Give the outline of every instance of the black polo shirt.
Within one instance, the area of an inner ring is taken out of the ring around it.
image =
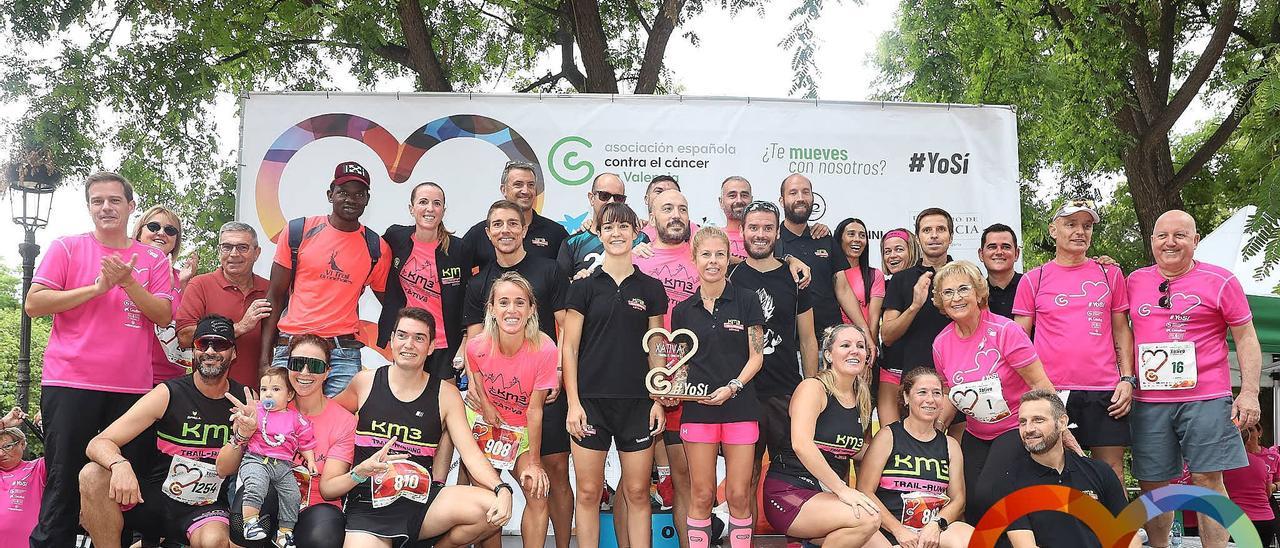
[[[695,384],[706,383],[709,393],[726,385],[741,373],[749,357],[748,329],[753,326],[763,326],[765,322],[759,299],[753,291],[741,288],[732,282],[727,282],[723,293],[714,303],[714,313],[709,313],[703,305],[701,287],[689,298],[676,305],[672,311],[671,330],[690,329],[699,340],[698,350],[689,361],[688,382]],[[758,420],[759,406],[753,378],[738,395],[719,406],[708,406],[692,401],[683,406],[682,423],[726,423]]]
[[[1000,288],[991,283],[990,278],[988,278],[989,292],[989,309],[994,313],[1010,319],[1014,319],[1012,308],[1019,282],[1023,274],[1015,272],[1009,284],[1004,288]]]
[[[569,235],[563,226],[548,218],[541,216],[535,210],[523,241],[526,252],[532,256],[555,260],[563,242]],[[482,220],[468,230],[463,239],[472,253],[473,267],[481,269],[495,261],[495,251],[485,229],[487,221]]]
[[[753,380],[758,396],[762,398],[792,394],[802,379],[799,356],[797,315],[813,309],[809,291],[800,289],[785,264],[767,272],[758,271],[744,261],[734,266],[729,275],[734,284],[743,289],[754,291],[760,300],[765,323],[764,363],[762,369]]]
[[[581,313],[584,317],[577,355],[578,394],[582,398],[648,398],[645,377],[649,369],[648,355],[643,348],[643,337],[649,328],[649,317],[666,315],[669,300],[661,282],[637,269],[618,285],[604,269],[597,269],[591,276],[571,282],[565,308]]]
[[[895,352],[886,353],[885,360],[898,360],[898,363],[886,364],[890,369],[901,370],[903,374],[919,366],[934,367],[932,349],[934,338],[952,321],[937,309],[933,302],[932,296],[935,279],[930,282],[929,295],[904,334],[892,344]],[[884,306],[886,310],[906,311],[912,303],[914,286],[925,272],[933,273],[935,269],[919,264],[895,274],[887,285]],[[949,255],[946,262],[951,262]]]
[[[807,288],[812,297],[815,328],[815,333],[821,333],[827,328],[842,323],[841,311],[835,297],[833,275],[841,269],[837,264],[847,262],[842,255],[837,253],[837,246],[831,235],[816,239],[812,238],[811,229],[807,226],[801,234],[794,234],[784,225],[779,224],[779,239],[775,248],[775,256],[780,258],[790,254],[805,263],[811,270],[812,279]]]
[[[1038,463],[1025,452],[1014,460],[1002,481],[993,487],[993,503],[1021,488],[1042,485],[1061,485],[1073,488],[1093,497],[1116,516],[1129,504],[1123,487],[1110,467],[1101,461],[1078,455],[1067,449],[1064,453],[1064,465],[1062,473]],[[1042,511],[1029,514],[1017,520],[1009,526],[1008,530],[1033,530],[1038,547],[1046,548],[1100,548],[1101,544],[1094,533],[1078,519],[1068,514],[1057,512]]]
[[[558,268],[555,260],[527,255],[524,259],[510,268],[500,266],[496,261],[489,264],[468,282],[463,315],[463,323],[467,326],[478,324],[483,324],[488,294],[494,280],[507,271],[515,271],[530,282],[535,294],[540,330],[556,341],[556,325],[554,313],[565,308],[564,303],[568,284],[568,280]]]

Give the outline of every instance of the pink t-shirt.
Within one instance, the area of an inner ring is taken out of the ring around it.
[[[177,336],[176,319],[181,300],[181,288],[178,283],[178,269],[171,269],[171,278],[172,310],[174,318],[167,327],[155,326],[156,337],[152,351],[153,384],[157,385],[169,379],[180,377],[188,372],[188,368],[191,364],[191,353],[189,349],[184,350],[179,347]]]
[[[331,458],[354,466],[354,433],[357,421],[355,416],[339,405],[326,401],[323,411],[316,415],[303,415],[312,425],[315,442],[314,448],[317,471],[322,472],[326,461]],[[322,503],[330,504],[342,508],[342,497],[328,501],[321,496],[319,488],[320,481],[317,475],[312,480],[309,494],[303,501],[304,507]],[[294,460],[295,464],[305,466],[305,460],[298,454]]]
[[[412,251],[400,273],[400,280],[406,299],[406,306],[426,309],[433,316],[437,330],[442,332],[444,324],[440,286],[435,254],[439,244],[439,240],[428,243],[414,240]],[[436,349],[443,349],[448,347],[447,337],[436,337]]]
[[[1222,476],[1223,482],[1226,487],[1230,500],[1240,507],[1251,521],[1269,521],[1275,517],[1269,503],[1270,494],[1268,484],[1270,476],[1266,460],[1263,455],[1246,452],[1249,463],[1246,467],[1223,471]]]
[[[551,390],[560,386],[556,370],[558,363],[558,351],[554,343],[546,336],[542,336],[540,349],[534,350],[529,342],[514,356],[504,356],[486,335],[480,335],[467,342],[467,360],[473,370],[481,382],[489,399],[497,409],[502,419],[506,424],[519,427],[527,426],[526,411],[530,403],[532,393],[537,390]]]
[[[640,232],[647,236],[649,242],[654,242],[658,241],[658,237],[655,225],[651,223],[647,223],[643,229]],[[689,233],[691,234],[695,233],[698,228],[697,223],[689,222]]]
[[[725,229],[726,234],[728,235],[730,246],[729,250],[732,256],[744,259],[747,257],[745,246],[744,239],[740,231],[732,231]]]
[[[47,477],[45,462],[42,457],[31,461],[24,461],[10,471],[0,473],[0,548],[26,548],[31,533],[37,523]]]
[[[278,411],[268,412],[260,402],[257,407],[258,427],[248,442],[247,451],[262,456],[292,461],[299,451],[313,450],[316,444],[311,423],[292,407]]]
[[[675,305],[689,298],[696,290],[699,284],[699,275],[693,263],[690,245],[686,243],[672,248],[653,248],[653,255],[648,258],[633,256],[634,265],[642,272],[659,280],[663,284],[669,300],[669,307],[664,319],[665,328],[670,329],[671,311]]]
[[[1119,381],[1113,329],[1112,313],[1122,313],[1130,308],[1122,270],[1113,265],[1105,268],[1091,259],[1079,265],[1067,267],[1052,261],[1023,275],[1017,288],[1012,310],[1015,315],[1032,318],[1034,325],[1034,346],[1043,363],[1046,373],[1056,389],[1077,390],[1113,390]]]
[[[846,269],[842,272],[851,288],[859,305],[864,321],[870,322],[869,307],[870,300],[865,294],[864,281],[859,267],[855,266]],[[885,298],[885,280],[880,270],[871,267],[872,282],[871,287],[871,298]],[[849,317],[842,311],[843,322],[852,323]]]
[[[1165,280],[1155,265],[1134,271],[1128,278],[1127,288],[1132,310],[1130,315],[1135,339],[1135,363],[1141,371],[1142,344],[1178,341],[1186,341],[1194,344],[1197,372],[1197,382],[1194,388],[1179,390],[1136,390],[1135,399],[1147,402],[1180,402],[1208,400],[1232,395],[1226,337],[1229,326],[1241,326],[1253,320],[1250,308],[1240,283],[1229,271],[1217,266],[1196,261],[1189,271],[1171,280],[1169,285],[1170,309],[1158,307],[1162,295],[1158,287]]]
[[[91,299],[72,309],[54,314],[52,330],[44,356],[43,385],[123,393],[145,393],[153,387],[152,351],[155,346],[155,325],[130,299],[123,288],[116,286],[103,295]],[[133,277],[149,292],[163,299],[172,300],[171,264],[167,255],[148,245],[133,241],[128,249],[111,249],[100,244],[91,233],[55,238],[35,273],[33,281],[54,290],[71,290],[94,284],[101,271],[101,259],[114,254],[126,263],[136,254]]]
[[[967,390],[956,390],[957,385],[996,379],[1001,390],[1001,398],[1008,410],[1008,414],[994,423],[971,419],[966,420],[966,431],[981,439],[989,440],[1018,427],[1019,397],[1030,389],[1017,370],[1036,361],[1037,356],[1031,342],[1021,327],[1011,320],[984,309],[981,313],[978,329],[966,339],[959,336],[954,321],[941,331],[933,343],[933,356],[935,365],[950,389],[949,396],[955,406],[971,416],[978,416],[972,411],[976,405],[989,405],[979,400],[977,393],[969,394]]]

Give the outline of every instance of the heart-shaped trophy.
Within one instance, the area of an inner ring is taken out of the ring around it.
[[[646,388],[653,397],[686,400],[699,400],[709,398],[709,387],[706,383],[692,384],[688,383],[688,362],[697,351],[699,343],[695,334],[687,329],[678,329],[673,333],[664,328],[658,327],[647,331],[642,342],[644,350],[649,353],[651,361],[651,369],[646,376]]]

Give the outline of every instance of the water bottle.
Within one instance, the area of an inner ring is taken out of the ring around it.
[[[1171,528],[1171,537],[1169,547],[1181,547],[1183,544],[1183,515],[1182,511],[1174,511],[1174,521]]]
[[[460,392],[465,392],[468,388],[468,379],[464,367],[463,359],[460,355],[453,359],[452,363],[457,381],[457,387]]]

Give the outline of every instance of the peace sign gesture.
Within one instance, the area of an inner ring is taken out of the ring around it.
[[[381,449],[362,462],[356,465],[352,470],[356,475],[367,478],[371,477],[384,472],[390,468],[390,462],[407,458],[406,454],[390,454],[391,450],[398,440],[398,436],[392,436]]]
[[[239,400],[229,392],[223,396],[234,404],[231,417],[234,430],[239,437],[250,438],[257,431],[257,401],[249,387],[244,387],[244,402]]]

